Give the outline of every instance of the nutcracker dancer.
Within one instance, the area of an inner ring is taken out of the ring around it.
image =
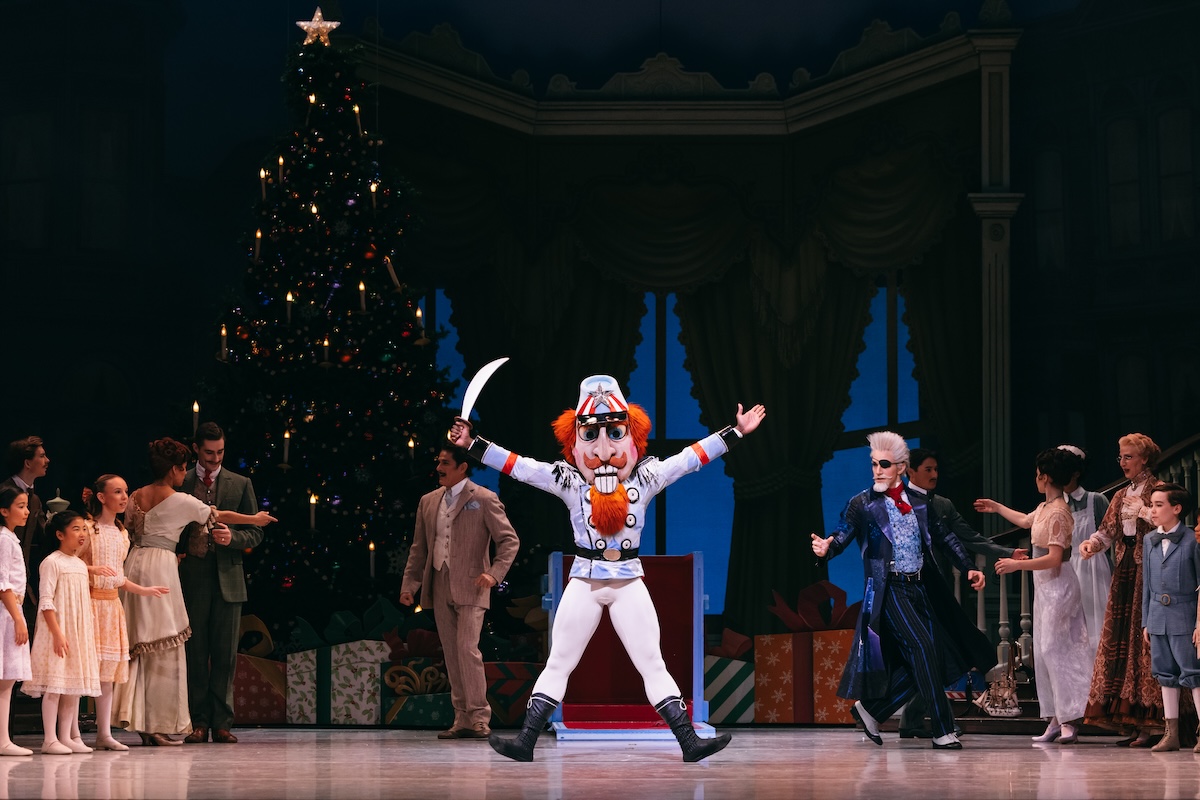
[[[643,679],[647,698],[671,729],[682,748],[684,762],[696,762],[723,749],[731,739],[729,733],[704,741],[697,736],[677,683],[668,673],[660,649],[658,616],[642,579],[643,571],[638,555],[641,535],[650,498],[677,480],[723,455],[745,435],[755,430],[766,415],[762,404],[745,411],[739,403],[735,424],[708,436],[666,460],[645,456],[651,424],[645,409],[627,403],[614,377],[599,374],[582,380],[577,408],[565,410],[551,426],[562,448],[563,460],[547,463],[520,456],[470,432],[470,423],[458,417],[449,437],[480,462],[522,482],[559,497],[568,507],[576,548],[570,576],[555,617],[551,650],[544,670],[534,686],[522,730],[513,740],[493,735],[488,740],[497,753],[518,761],[532,761],[537,737],[564,696],[568,680],[607,607],[615,631]]]

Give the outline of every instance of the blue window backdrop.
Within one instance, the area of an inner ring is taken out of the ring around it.
[[[871,303],[871,320],[864,333],[864,348],[857,363],[858,375],[850,389],[851,402],[842,418],[845,448],[838,448],[822,469],[822,504],[826,533],[833,530],[849,498],[871,485],[869,451],[865,438],[868,433],[898,424],[900,434],[919,420],[918,387],[914,378],[912,354],[907,348],[908,332],[903,322],[904,306],[903,299],[894,289],[877,291]],[[847,592],[847,604],[862,600],[863,577],[861,557],[858,548],[851,547],[829,562],[829,580]],[[889,410],[888,387],[889,351],[893,352],[896,365],[896,409]],[[896,302],[894,338],[889,339],[888,321],[889,296]],[[920,445],[918,438],[906,436],[910,448]]]

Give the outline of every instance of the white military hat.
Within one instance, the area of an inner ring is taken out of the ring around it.
[[[580,385],[580,396],[576,409],[577,425],[591,425],[605,422],[626,420],[628,415],[628,405],[615,379],[607,375],[595,375],[584,379]]]

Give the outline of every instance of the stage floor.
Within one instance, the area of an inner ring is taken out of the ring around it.
[[[89,755],[0,758],[0,798],[290,798],[410,798],[506,798],[631,800],[635,798],[886,798],[890,800],[964,798],[1195,798],[1200,792],[1200,758],[1189,751],[1157,754],[1114,746],[1115,737],[1084,737],[1077,746],[1032,745],[1026,736],[967,735],[962,752],[933,751],[927,740],[900,740],[888,733],[881,749],[850,729],[735,729],[732,745],[706,762],[684,765],[674,743],[559,743],[544,733],[532,764],[513,763],[495,754],[484,741],[438,741],[433,732],[362,729],[278,729],[238,729],[239,745],[186,745],[175,748],[132,747],[125,753],[98,751]],[[35,748],[41,737],[17,736],[18,744]],[[118,737],[132,745],[136,738],[122,732]]]

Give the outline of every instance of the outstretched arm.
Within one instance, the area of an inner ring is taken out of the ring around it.
[[[975,510],[982,513],[998,513],[1005,519],[1016,526],[1027,529],[1032,526],[1033,515],[1016,511],[996,501],[986,498],[976,499],[974,506]]]

